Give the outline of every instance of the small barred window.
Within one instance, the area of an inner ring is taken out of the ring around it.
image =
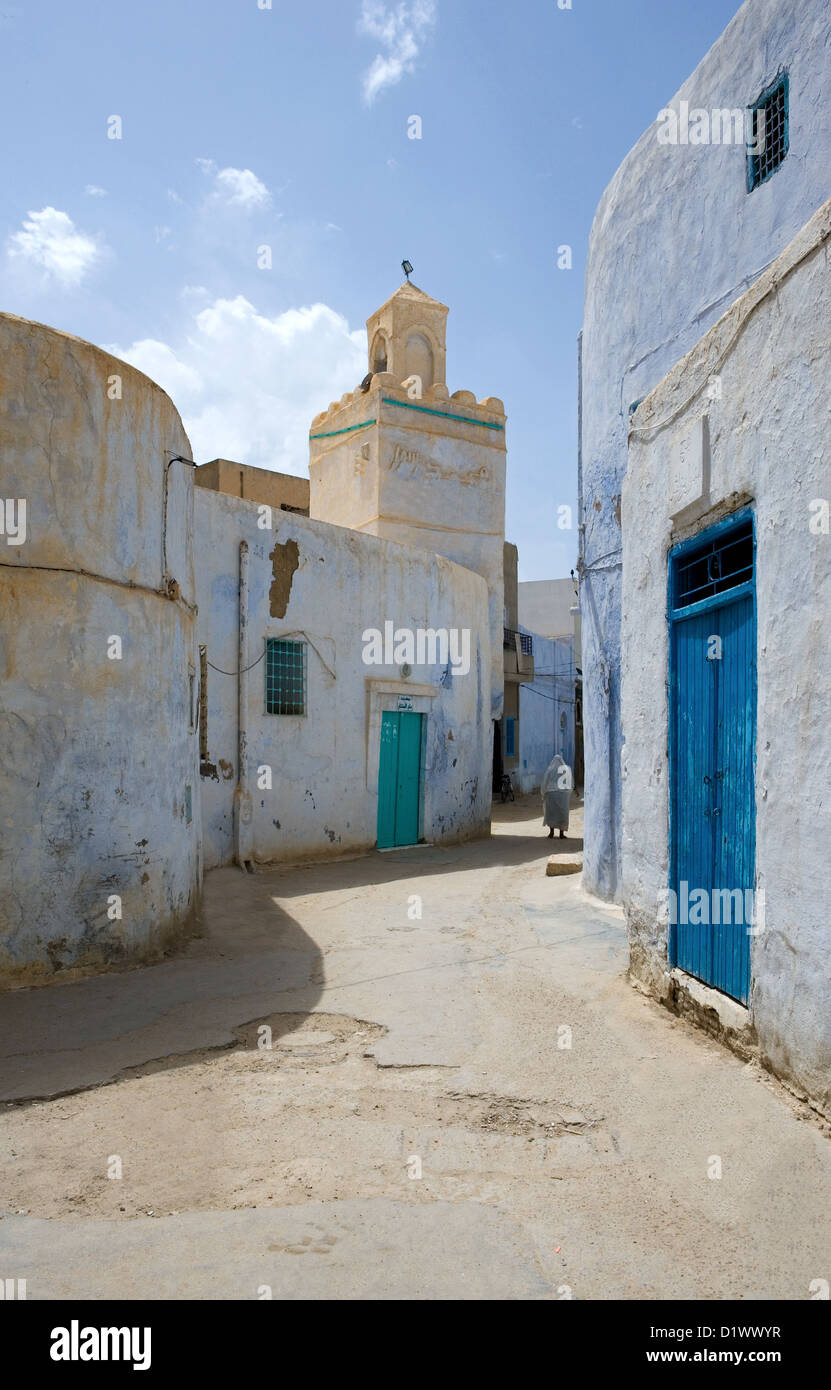
[[[265,684],[266,713],[277,715],[306,715],[306,643],[282,639],[268,638],[266,643]]]
[[[752,107],[751,134],[752,142],[748,149],[748,190],[751,191],[771,177],[784,160],[789,148],[789,82],[786,74],[763,94]]]

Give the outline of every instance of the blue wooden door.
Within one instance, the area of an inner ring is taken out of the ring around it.
[[[707,660],[707,644],[714,619],[708,614],[678,622],[674,627],[676,704],[676,745],[672,839],[676,847],[675,898],[676,913],[675,964],[700,979],[710,981],[712,974],[712,943],[709,933],[702,930],[697,921],[690,923],[689,894],[701,887],[710,888],[713,877],[713,844],[709,786],[712,774],[714,729],[716,716],[715,663]]]
[[[672,552],[670,582],[670,802],[671,888],[670,963],[746,1004],[750,983],[750,933],[755,921],[755,721],[756,717],[754,543],[752,518],[744,514],[712,529]]]
[[[377,842],[379,849],[418,843],[419,828],[422,715],[409,712],[386,712],[382,714],[378,793]]]
[[[753,596],[747,595],[718,609],[718,630],[722,645],[721,661],[711,663],[717,667],[717,721],[715,747],[715,770],[711,788],[714,847],[714,888],[718,895],[712,925],[713,948],[712,983],[725,992],[747,1004],[750,981],[750,930],[753,925],[755,862],[755,632]],[[741,930],[734,923],[738,914],[741,918]]]

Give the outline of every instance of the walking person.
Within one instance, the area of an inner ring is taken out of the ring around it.
[[[541,788],[544,809],[543,824],[549,828],[549,838],[553,838],[555,829],[559,829],[560,838],[564,838],[568,829],[569,821],[572,780],[571,770],[559,754],[555,754],[544,775]]]

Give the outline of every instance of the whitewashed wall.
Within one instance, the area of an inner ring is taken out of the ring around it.
[[[191,544],[193,497],[192,469],[178,462],[169,469],[166,523],[164,493],[167,460],[191,453],[178,413],[163,391],[139,372],[78,338],[6,314],[0,319],[0,393],[4,399],[0,435],[0,497],[27,500],[27,539],[14,547],[0,534],[0,743],[0,971],[20,979],[75,966],[99,966],[150,955],[191,926],[198,904],[200,878],[197,741],[190,729],[188,670],[195,658],[194,587]],[[122,659],[110,659],[111,637],[121,638]],[[192,819],[185,814],[187,786],[191,787]]]
[[[262,862],[322,856],[371,847],[376,843],[378,742],[382,709],[396,709],[399,692],[412,691],[414,711],[427,714],[422,834],[427,841],[444,842],[488,832],[491,794],[490,656],[487,584],[481,577],[440,557],[308,518],[275,512],[272,532],[259,529],[257,504],[196,489],[198,635],[213,666],[237,671],[238,561],[240,540],[249,543],[249,662],[259,657],[266,637],[290,636],[308,641],[308,706],[306,717],[266,715],[264,662],[249,674],[249,782],[254,800],[254,856]],[[237,680],[210,670],[208,678],[208,750],[218,778],[201,778],[206,867],[229,862],[233,854],[233,795],[237,774]],[[448,680],[440,667],[416,667],[404,683],[396,666],[368,666],[362,662],[363,630],[383,627],[388,619],[403,628],[468,628],[471,632],[471,670]],[[299,557],[283,617],[271,616],[274,549],[294,540]],[[257,789],[257,768],[273,768],[272,791]]]
[[[831,10],[827,0],[747,0],[699,66],[667,104],[677,108],[682,98],[697,108],[747,108],[784,67],[790,74],[790,153],[769,182],[747,193],[744,147],[719,145],[659,146],[654,123],[623,162],[603,195],[592,228],[587,268],[583,342],[583,476],[584,570],[581,576],[585,726],[586,829],[584,883],[599,896],[617,897],[620,848],[620,495],[625,467],[629,405],[643,398],[783,249],[827,197],[831,184]]]
[[[757,523],[758,705],[756,755],[756,887],[765,893],[764,928],[751,942],[750,1017],[764,1062],[831,1111],[831,892],[829,888],[831,716],[831,536],[811,531],[812,503],[831,500],[831,333],[831,201],[816,215],[781,257],[659,385],[634,415],[623,501],[623,893],[634,975],[657,995],[668,995],[667,929],[657,910],[668,881],[667,555],[671,545],[750,501]],[[701,416],[708,416],[710,481],[697,469],[683,466],[675,444],[701,428]],[[707,379],[717,367],[721,378],[721,400],[707,399]],[[666,429],[649,428],[670,419]]]

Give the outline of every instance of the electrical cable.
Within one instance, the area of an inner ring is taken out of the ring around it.
[[[211,669],[220,674],[228,676],[237,676],[252,669],[264,659],[266,653],[265,649],[258,658],[250,665],[241,670],[231,671],[226,671],[217,667],[212,663],[206,659],[206,663]]]

